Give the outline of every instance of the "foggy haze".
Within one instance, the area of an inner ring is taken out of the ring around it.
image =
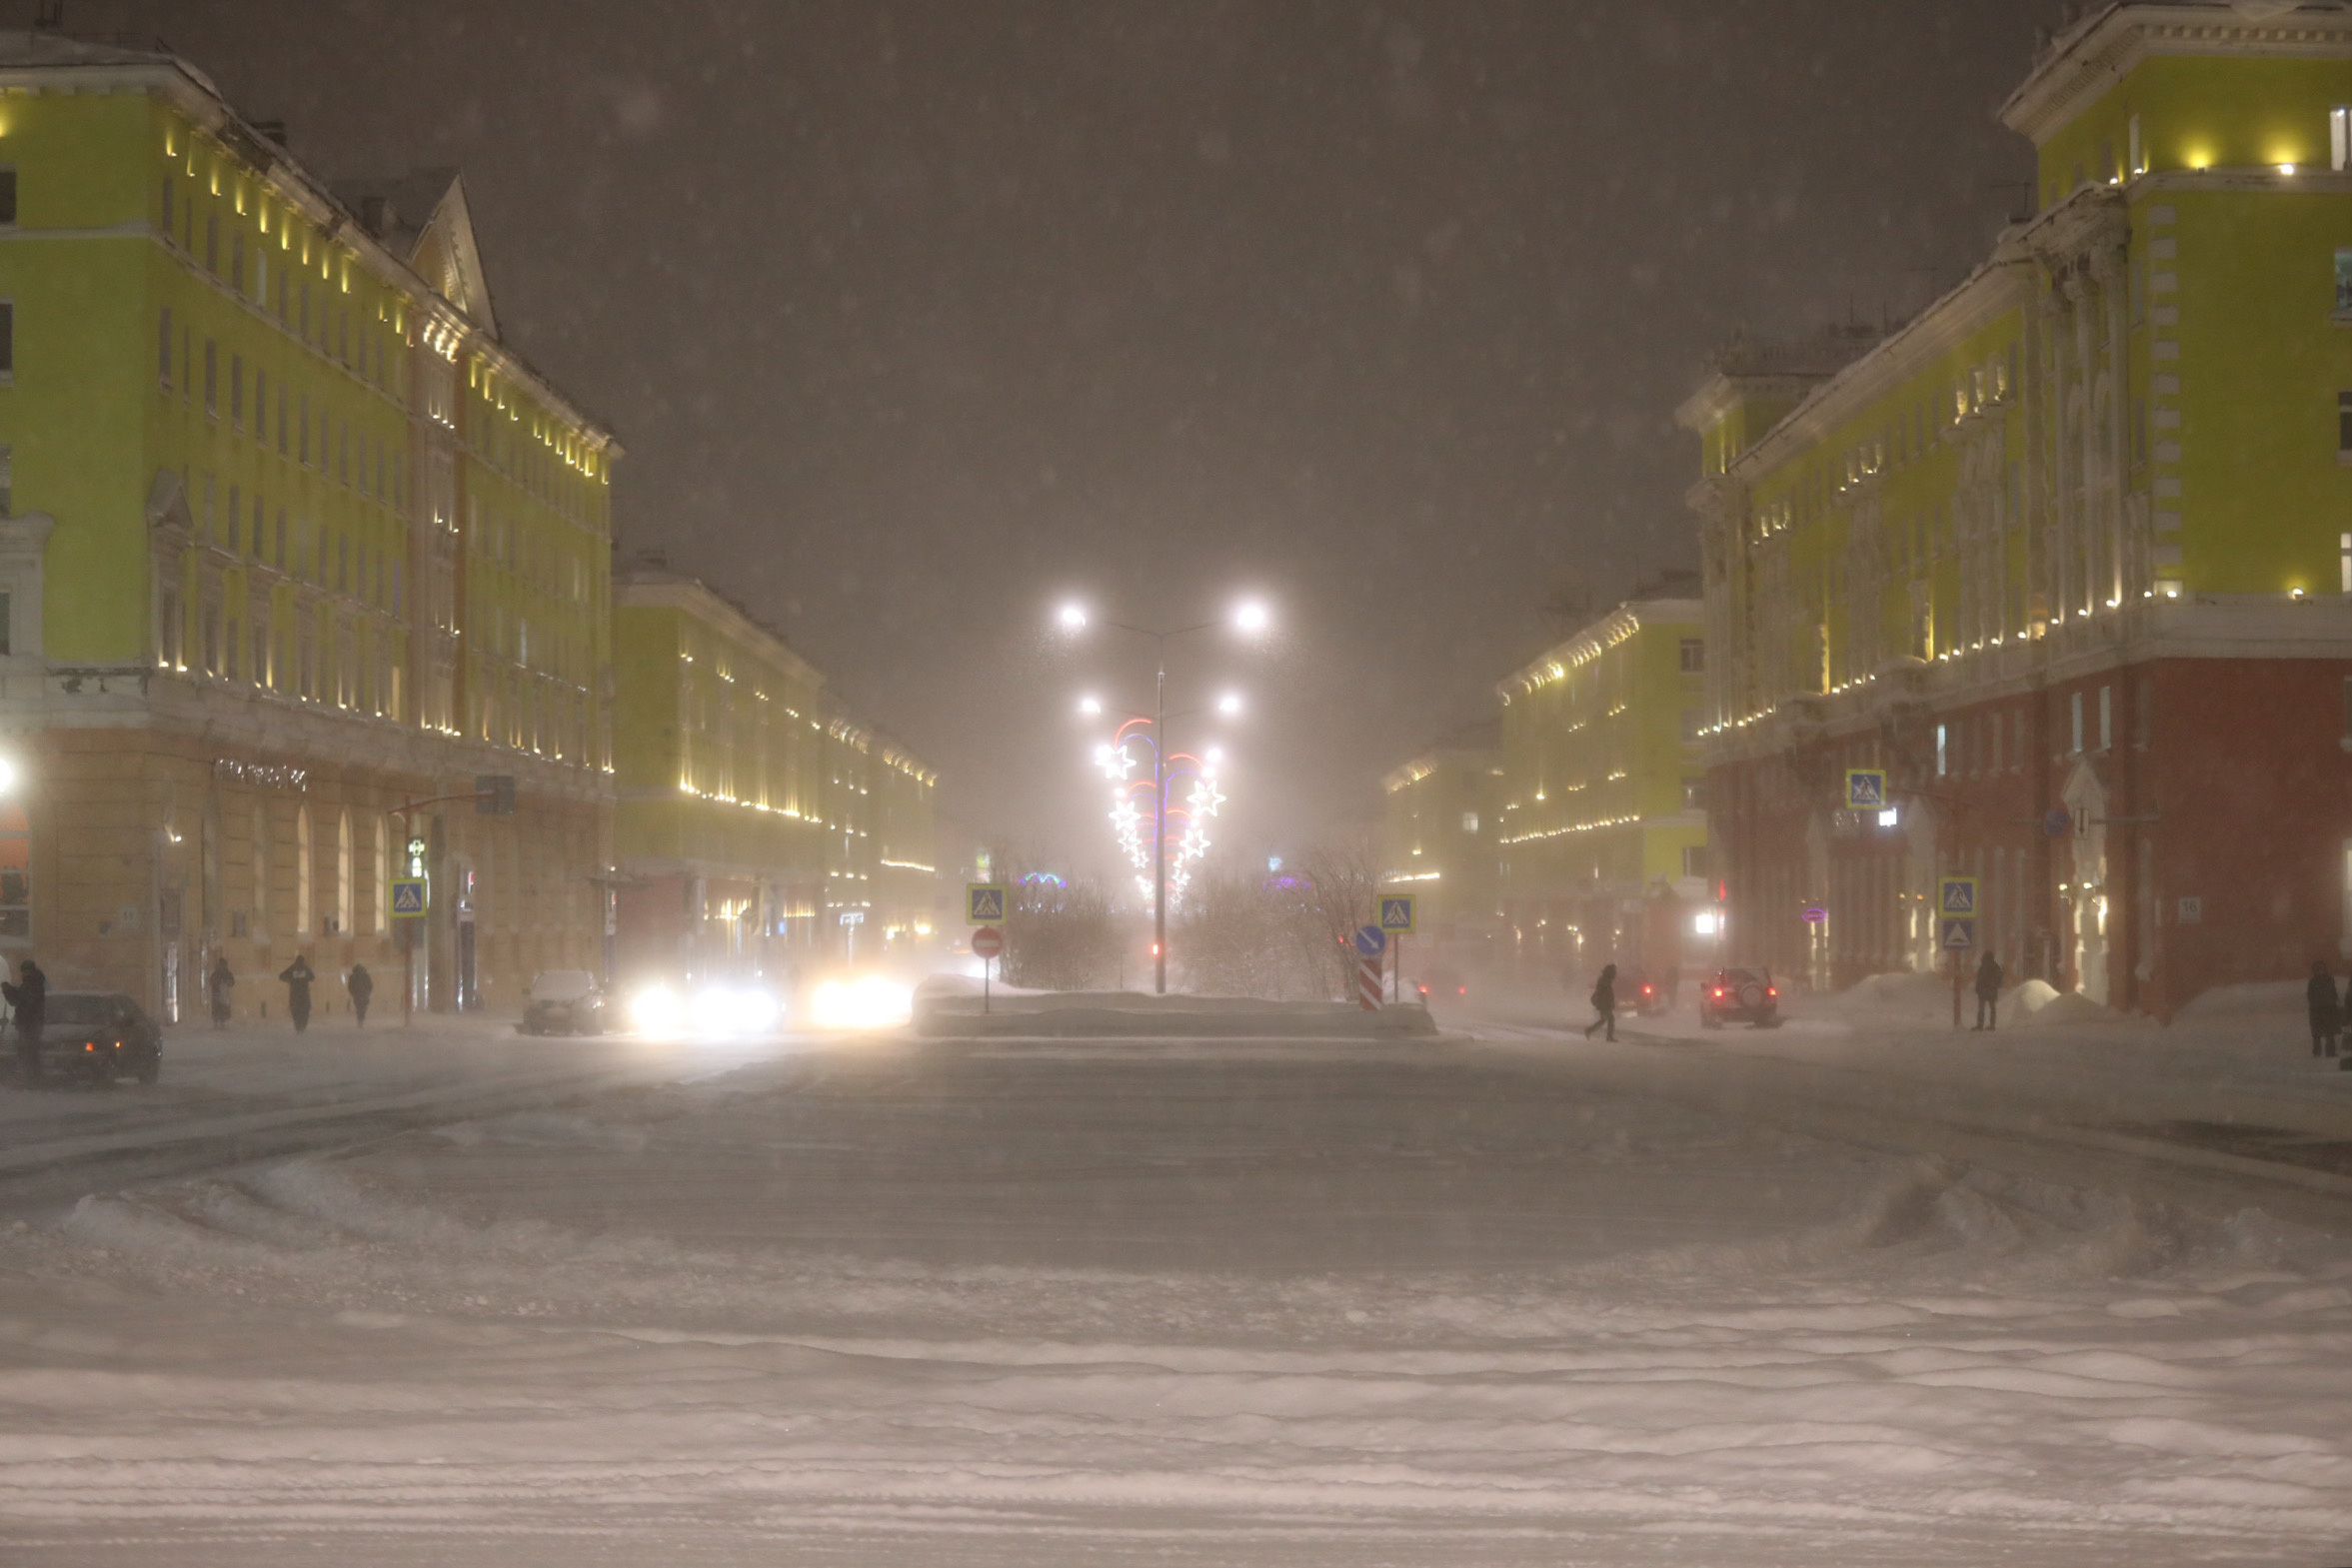
[[[1198,639],[1178,661],[1180,701],[1231,681],[1252,695],[1253,718],[1230,728],[1226,846],[1256,854],[1371,813],[1378,775],[1436,733],[1488,710],[1491,683],[1547,640],[1537,607],[1562,570],[1581,570],[1600,604],[1662,567],[1695,565],[1689,439],[1670,420],[1706,352],[1742,324],[1766,332],[1914,310],[1983,252],[2029,172],[2028,148],[1990,118],[2056,5],[2030,0],[1935,8],[1840,0],[1798,4],[671,4],[636,7],[358,0],[328,6],[77,4],[69,28],[155,35],[211,73],[247,115],[288,120],[295,155],[325,177],[443,163],[463,167],[505,338],[623,436],[617,510],[623,552],[659,547],[781,627],[856,707],[944,773],[942,808],[978,829],[1011,831],[1083,866],[1112,858],[1078,691],[1144,701],[1149,670],[1108,643],[1062,658],[1046,628],[1062,597],[1162,626],[1211,618],[1242,588],[1268,596],[1286,636],[1268,658]]]

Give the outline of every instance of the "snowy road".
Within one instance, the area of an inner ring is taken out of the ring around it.
[[[2239,1025],[2155,1047],[2114,1031],[1972,1042],[1889,1026],[1704,1037],[1664,1024],[1608,1047],[1500,1019],[1444,1044],[793,1041],[669,1059],[615,1042],[556,1058],[539,1042],[458,1043],[276,1083],[270,1046],[184,1074],[190,1107],[93,1105],[48,1139],[131,1137],[159,1158],[173,1118],[301,1114],[367,1093],[395,1104],[359,1138],[282,1157],[190,1140],[234,1167],[49,1192],[0,1233],[0,1556],[29,1563],[563,1562],[1150,1563],[2333,1563],[2352,1535],[2352,1251],[2336,1144],[2352,1146],[2352,1074],[2324,1078]],[[18,1095],[0,1113],[14,1147],[26,1112]]]

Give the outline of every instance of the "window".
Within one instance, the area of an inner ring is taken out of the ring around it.
[[[232,354],[230,364],[230,400],[232,427],[241,431],[243,427],[244,411],[244,383],[242,357],[238,354]]]
[[[160,387],[168,393],[173,388],[173,348],[172,313],[169,307],[165,307],[160,314],[157,367]]]
[[[1997,712],[1989,716],[1988,728],[1989,740],[1987,773],[1998,774],[2002,767],[2002,749],[2003,723]]]
[[[2341,173],[2352,163],[2352,108],[2339,107],[2331,109],[2329,114],[2330,134],[2330,168]]]
[[[254,380],[254,431],[257,441],[266,442],[268,433],[268,404],[266,371],[257,365]]]
[[[0,518],[13,516],[13,466],[12,447],[0,443]]]
[[[0,377],[13,376],[13,302],[0,300]]]
[[[276,406],[277,451],[280,456],[287,456],[289,451],[288,402],[285,389],[282,385],[278,392]]]
[[[242,500],[239,486],[232,484],[228,493],[226,547],[231,554],[240,553],[242,525]]]
[[[14,801],[0,802],[0,936],[22,938],[31,936],[29,884],[30,880],[30,840],[29,819],[22,805]]]
[[[203,396],[205,411],[208,416],[217,418],[218,411],[217,388],[217,346],[214,340],[208,339],[204,347]]]
[[[1465,810],[1460,814],[1461,830],[1466,833],[1474,834],[1478,832],[1480,823],[1479,813],[1474,810]]]
[[[2352,392],[2340,392],[2338,396],[2339,462],[2352,464]]]
[[[1934,772],[1938,778],[1947,776],[1949,769],[1948,736],[1948,726],[1939,723],[1934,728]]]
[[[2071,739],[2071,752],[2078,755],[2084,750],[2084,714],[2083,695],[2079,690],[2070,695]]]
[[[219,222],[217,213],[207,215],[205,254],[205,269],[217,275],[219,271]]]
[[[1682,808],[1687,811],[1704,809],[1704,779],[1691,778],[1681,781],[1681,798]]]
[[[307,805],[298,807],[296,821],[295,908],[295,929],[297,933],[308,933],[312,928],[313,849],[310,812]]]
[[[1707,851],[1705,845],[1686,845],[1681,850],[1682,874],[1685,878],[1704,878],[1707,874]]]
[[[1680,671],[1685,674],[1701,673],[1704,668],[1704,652],[1703,641],[1699,639],[1681,639],[1679,645]]]
[[[0,657],[8,657],[12,652],[12,618],[11,593],[6,590],[0,590]]]
[[[167,240],[177,241],[176,220],[176,181],[167,175],[162,187],[162,229]]]
[[[2098,722],[2099,750],[2104,753],[2112,748],[2112,687],[2102,686],[2098,693]]]
[[[2141,123],[2139,115],[2133,115],[2128,118],[2127,133],[2129,172],[2135,176],[2145,172],[2147,166],[2141,132]]]

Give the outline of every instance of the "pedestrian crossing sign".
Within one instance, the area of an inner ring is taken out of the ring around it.
[[[1860,811],[1882,811],[1888,803],[1887,775],[1884,770],[1870,769],[1848,769],[1846,773],[1846,809]]]
[[[974,883],[967,886],[968,910],[967,923],[975,925],[997,924],[1006,918],[1006,885],[991,883]]]
[[[1945,951],[1961,951],[1972,949],[1976,944],[1976,919],[1972,916],[1946,916],[1939,920],[1940,946]]]
[[[1416,894],[1381,894],[1378,899],[1378,925],[1383,932],[1400,935],[1416,933]]]
[[[421,918],[427,913],[427,885],[424,878],[397,878],[390,881],[390,913],[393,918]]]
[[[1938,912],[1943,916],[1974,916],[1977,912],[1977,879],[1973,876],[1944,876],[1939,880]]]

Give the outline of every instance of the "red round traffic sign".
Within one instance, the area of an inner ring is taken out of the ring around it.
[[[1005,943],[1004,933],[995,927],[983,926],[973,931],[970,942],[972,953],[984,959],[994,959],[1002,953]]]

